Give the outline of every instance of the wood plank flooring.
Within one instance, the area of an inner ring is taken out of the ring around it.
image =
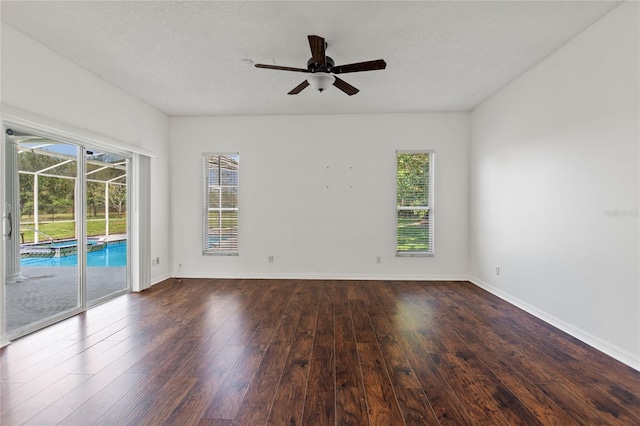
[[[16,341],[0,351],[0,424],[5,425],[386,425],[640,425],[640,373],[612,359],[467,282],[232,280],[186,279],[178,284],[169,279],[140,294],[128,294]]]

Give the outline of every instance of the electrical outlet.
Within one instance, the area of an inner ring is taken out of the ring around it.
[[[158,257],[156,257],[156,265],[159,265],[160,263],[160,258]]]
[[[275,260],[275,256],[273,255],[269,255],[268,258],[268,262],[270,263],[274,263]]]
[[[500,275],[500,268],[501,267],[497,266],[495,268],[495,275],[498,276]]]
[[[381,264],[382,263],[382,259],[381,256],[377,256],[376,258],[376,262],[377,264]]]

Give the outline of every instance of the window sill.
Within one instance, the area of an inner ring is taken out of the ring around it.
[[[432,252],[396,252],[396,257],[434,257],[434,253]]]

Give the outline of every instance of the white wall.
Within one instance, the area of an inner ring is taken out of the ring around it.
[[[155,156],[151,162],[152,191],[151,196],[151,238],[152,256],[161,258],[161,264],[151,269],[152,282],[157,282],[169,276],[169,232],[168,119],[165,115],[93,74],[74,64],[9,26],[2,24],[1,30],[2,72],[1,81],[2,87],[1,102],[74,127],[109,137],[153,152]]]
[[[507,299],[630,365],[640,368],[639,209],[639,62],[638,3],[630,2],[621,6],[477,108],[472,115],[470,227],[470,273],[474,282]],[[500,266],[500,276],[495,275],[495,266]]]
[[[422,114],[315,116],[280,116],[172,118],[170,122],[174,268],[182,261],[181,277],[249,277],[433,279],[465,279],[467,271],[469,114],[464,113],[448,114]],[[395,258],[395,153],[397,149],[435,149],[435,258]],[[240,152],[239,256],[202,256],[202,156],[203,152]],[[275,263],[268,263],[268,255],[275,255]],[[376,264],[376,256],[382,256],[382,264]]]

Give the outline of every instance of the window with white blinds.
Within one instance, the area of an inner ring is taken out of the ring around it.
[[[396,256],[432,256],[434,252],[433,229],[433,152],[427,151],[417,152],[399,151],[396,153],[397,159],[397,176],[396,180],[397,192],[397,233]]]
[[[204,155],[204,213],[203,236],[203,254],[215,254],[238,255],[238,217],[239,173],[239,153],[225,154],[208,153]]]

